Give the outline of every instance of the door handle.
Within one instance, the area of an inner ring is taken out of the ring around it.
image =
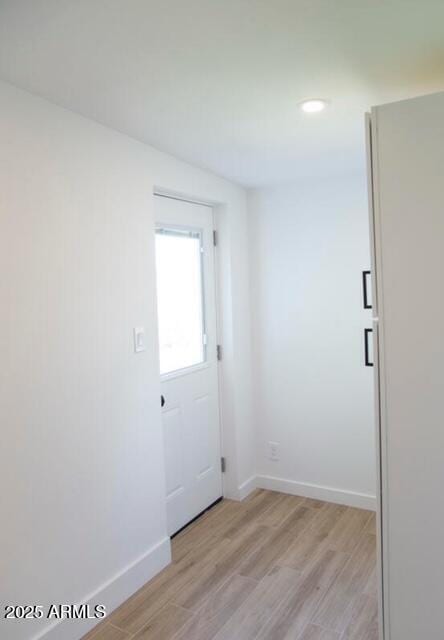
[[[165,398],[162,394],[161,396],[161,408],[163,408],[165,404],[166,400],[165,402]]]
[[[363,308],[366,309],[372,309],[372,304],[369,303],[368,298],[368,291],[367,280],[370,275],[371,275],[371,271],[369,270],[364,270],[362,273],[363,298]]]
[[[372,367],[374,366],[374,363],[370,361],[369,355],[369,349],[368,338],[369,334],[373,332],[373,329],[369,328],[365,328],[364,331],[364,340],[365,362],[365,366]]]

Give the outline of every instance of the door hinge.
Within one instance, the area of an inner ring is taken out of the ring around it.
[[[217,231],[215,230],[213,230],[213,244],[216,248],[218,242],[218,238]]]
[[[225,457],[221,457],[221,471],[223,474],[226,470],[226,461]]]
[[[220,361],[222,360],[222,347],[219,343],[216,347],[217,360]]]

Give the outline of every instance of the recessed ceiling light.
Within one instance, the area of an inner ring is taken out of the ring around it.
[[[322,111],[328,106],[328,101],[321,99],[309,99],[301,102],[300,107],[304,112],[309,113],[317,113]]]

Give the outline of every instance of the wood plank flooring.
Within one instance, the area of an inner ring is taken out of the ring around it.
[[[143,587],[83,639],[85,640],[378,640],[377,617],[375,515],[370,512],[264,490],[258,490],[242,503],[224,500],[172,540],[173,563]]]

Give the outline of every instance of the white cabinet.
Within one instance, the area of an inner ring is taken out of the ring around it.
[[[377,435],[379,444],[381,597],[383,604],[384,640],[443,640],[444,633],[444,292],[444,93],[373,108],[369,120],[369,145],[370,222],[373,248],[373,292],[375,377],[377,384]]]

